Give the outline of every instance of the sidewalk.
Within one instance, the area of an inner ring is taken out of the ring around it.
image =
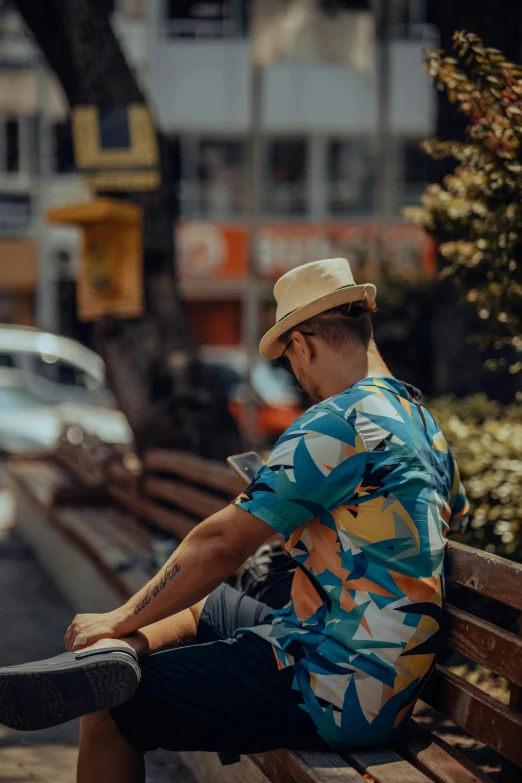
[[[8,491],[0,489],[0,666],[51,657],[63,651],[63,635],[71,619],[72,614],[30,552],[11,530],[11,497]],[[19,733],[0,726],[0,783],[74,783],[75,779],[78,733],[78,721],[44,731]],[[149,755],[147,762],[147,775],[149,783],[193,783],[193,779],[181,765],[176,755],[160,751]]]

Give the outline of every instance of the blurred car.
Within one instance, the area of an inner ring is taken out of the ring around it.
[[[52,402],[42,397],[34,390],[26,387],[24,373],[18,370],[9,368],[0,368],[0,453],[26,453],[50,451],[54,448],[65,425],[76,425],[86,432],[97,436],[107,442],[128,444],[132,442],[132,433],[123,412],[103,406],[77,402]]]
[[[31,327],[7,325],[1,324],[0,329],[0,367],[18,370],[23,376],[22,386],[33,392],[44,401],[53,402],[78,402],[110,407],[115,406],[115,398],[106,385],[105,366],[101,357],[91,350],[72,339],[39,330]]]
[[[256,409],[256,421],[257,429],[266,440],[275,440],[302,412],[300,398],[292,378],[287,372],[273,363],[259,357],[253,368],[252,379]],[[240,427],[244,424],[247,396],[246,377],[248,364],[245,352],[235,348],[207,346],[200,349],[200,357],[213,373],[227,400],[231,412]]]

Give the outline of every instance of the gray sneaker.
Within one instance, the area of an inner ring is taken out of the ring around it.
[[[129,700],[135,693],[139,685],[141,674],[137,656],[130,648],[112,648],[65,653],[50,659],[15,666],[0,668],[0,723],[11,728],[24,731],[48,728],[97,711],[111,709]]]

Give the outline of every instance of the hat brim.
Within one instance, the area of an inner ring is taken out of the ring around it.
[[[259,348],[261,356],[268,359],[276,359],[281,355],[286,345],[279,340],[280,336],[293,327],[312,317],[332,308],[352,302],[367,299],[374,303],[376,295],[376,288],[373,284],[368,283],[360,285],[347,286],[332,292],[300,307],[282,319],[263,336]]]

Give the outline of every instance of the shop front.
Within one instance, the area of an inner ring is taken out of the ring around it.
[[[437,257],[433,241],[417,226],[401,222],[390,224],[386,232],[385,255],[380,233],[375,223],[363,220],[339,223],[264,222],[259,230],[257,240],[259,291],[267,320],[273,315],[272,284],[280,275],[297,266],[317,259],[342,256],[349,258],[356,279],[374,280],[378,283],[383,271],[410,284],[434,279],[437,272]],[[240,223],[180,222],[176,229],[178,279],[192,330],[202,345],[241,345],[241,311],[249,265],[248,261],[249,243],[247,227]]]

